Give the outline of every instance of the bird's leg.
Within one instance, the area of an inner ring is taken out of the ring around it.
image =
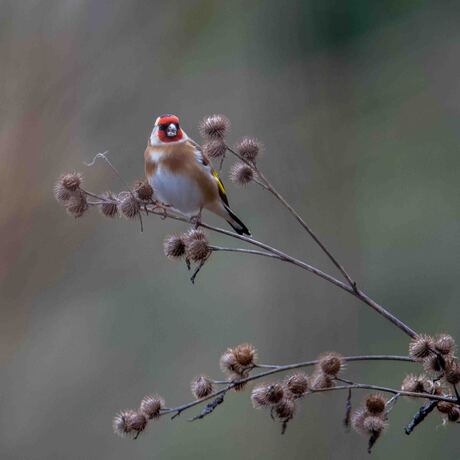
[[[192,216],[190,220],[190,222],[194,225],[195,229],[197,229],[201,223],[201,219],[202,209],[204,208],[200,207],[199,213],[195,216]]]
[[[167,212],[171,207],[171,205],[164,203],[158,202],[160,201],[155,201],[154,204],[154,209],[158,209],[162,211],[163,215],[162,214],[161,218],[164,219],[167,217]]]

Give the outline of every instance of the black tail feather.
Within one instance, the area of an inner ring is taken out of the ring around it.
[[[230,219],[226,220],[234,230],[240,235],[244,235],[251,236],[251,234],[249,230],[245,225],[228,206],[224,205],[227,212],[228,212]]]

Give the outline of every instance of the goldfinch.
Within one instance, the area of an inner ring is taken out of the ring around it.
[[[191,218],[200,219],[202,210],[206,209],[225,219],[239,235],[250,235],[249,230],[230,208],[224,187],[209,159],[196,142],[189,138],[181,128],[178,117],[174,115],[161,115],[156,120],[145,151],[145,172],[147,180],[153,188],[156,198],[163,203],[172,207]]]

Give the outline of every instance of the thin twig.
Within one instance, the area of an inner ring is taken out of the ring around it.
[[[457,403],[460,403],[460,395],[456,384],[454,384],[452,385],[457,399]]]
[[[285,253],[267,244],[246,236],[207,224],[201,221],[198,225],[211,231],[237,239],[265,250],[265,251],[278,257],[273,257],[297,266],[312,273],[342,289],[365,303],[408,335],[413,338],[417,336],[417,333],[402,321],[372,299],[356,287],[352,287],[317,268]],[[184,215],[180,215],[177,211],[173,214],[164,209],[158,210],[158,206],[151,205],[142,209],[147,215],[151,214],[158,215],[164,218],[168,217],[172,219],[187,223],[190,223],[190,219]],[[235,252],[244,252],[251,253],[241,248],[231,249],[214,247],[217,250],[225,250]],[[268,254],[260,252],[253,252],[252,254],[270,257]],[[90,195],[105,202],[103,197],[92,194]]]
[[[380,436],[380,432],[374,431],[371,434],[371,435],[368,442],[368,453],[371,454],[373,448],[376,442]]]
[[[258,168],[255,164],[245,161],[247,163],[254,169],[257,174],[257,176],[264,185],[264,188],[270,192],[295,218],[332,262],[342,274],[349,284],[351,288],[355,289],[356,284],[347,272],[325,245],[313,231],[300,215],[275,188],[262,172]],[[227,149],[241,160],[245,160],[237,152],[227,145]]]
[[[400,396],[400,393],[397,393],[386,402],[385,418],[386,418],[387,420],[388,416],[393,409],[397,402]]]
[[[391,322],[405,333],[412,338],[417,337],[417,333],[402,321],[372,299],[362,291],[356,287],[354,288],[338,280],[332,276],[308,264],[266,244],[249,237],[241,235],[201,222],[199,225],[212,231],[241,240],[277,255],[283,260],[295,265],[316,275],[344,290],[368,305],[381,315]]]
[[[188,409],[226,393],[236,386],[270,376],[279,373],[300,368],[313,366],[318,364],[319,360],[312,360],[303,362],[285,365],[273,365],[271,369],[249,377],[236,381],[226,382],[216,381],[216,383],[225,383],[227,387],[216,391],[204,398],[175,407],[162,410],[161,415],[169,414],[173,413],[176,416]],[[336,391],[352,389],[367,389],[418,398],[422,398],[452,402],[456,402],[452,398],[424,393],[409,392],[391,388],[375,385],[353,383],[324,389],[316,390],[311,393],[320,393],[326,391]],[[382,355],[365,355],[361,356],[351,356],[341,358],[346,362],[371,361],[394,361],[415,362],[415,360],[406,356]]]
[[[448,397],[436,395],[425,393],[420,393],[404,391],[397,389],[376,385],[369,384],[353,383],[354,384],[333,387],[322,389],[316,390],[312,393],[334,391],[346,390],[351,389],[360,389],[373,390],[387,393],[398,394],[405,396],[409,396],[413,397],[426,399],[440,401],[452,402],[454,403],[457,401]]]
[[[109,166],[112,170],[126,187],[129,189],[129,186],[119,172],[115,167],[110,161],[106,155],[110,152],[108,151],[104,151],[106,152],[96,154],[91,162],[88,163],[84,162],[86,166],[90,167],[94,166],[97,159],[103,159]]]
[[[91,162],[88,163],[84,162],[86,166],[90,167],[94,166],[97,159],[103,159],[126,187],[133,198],[136,199],[128,184],[124,179],[119,172],[107,157],[108,151],[104,151],[106,152],[96,154]],[[140,226],[140,230],[142,234],[144,228],[143,225],[142,215],[140,212],[138,215]],[[149,213],[146,211],[147,215]]]
[[[352,406],[351,400],[352,394],[352,389],[349,389],[346,401],[345,410],[345,416],[343,421],[344,425],[347,430],[348,431],[350,427],[351,416]]]
[[[275,188],[262,172],[258,168],[255,164],[245,159],[229,146],[226,148],[241,161],[247,164],[256,172],[258,179],[257,183],[262,186],[267,190],[280,202],[285,206],[323,251],[342,274],[346,280],[350,289],[345,289],[366,304],[388,319],[412,338],[416,338],[417,334],[414,330],[400,320],[358,288],[356,283],[351,277],[342,265],[313,231],[310,226],[306,223],[300,215]],[[336,282],[332,283],[343,288]]]
[[[221,247],[212,245],[209,245],[209,249],[213,251],[235,252],[240,253],[244,253],[253,255],[257,255],[274,258],[281,260],[283,260],[283,258],[275,254],[268,252],[261,251],[242,248]]]

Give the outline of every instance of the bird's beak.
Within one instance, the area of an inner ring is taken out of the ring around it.
[[[177,128],[175,124],[174,123],[170,123],[168,127],[166,133],[168,137],[175,137],[177,134]]]

